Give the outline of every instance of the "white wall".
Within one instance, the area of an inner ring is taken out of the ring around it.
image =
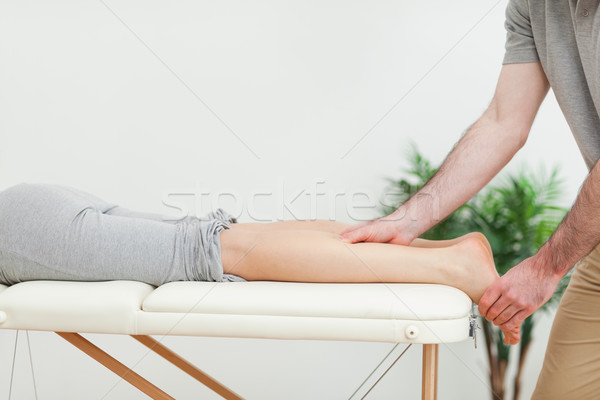
[[[174,197],[167,201],[181,203],[200,216],[218,205],[241,215],[241,223],[254,219],[333,218],[347,222],[376,216],[372,209],[345,209],[350,192],[365,192],[374,202],[383,191],[386,177],[399,177],[408,143],[412,139],[431,160],[440,162],[465,129],[479,116],[491,99],[503,57],[504,33],[503,23],[506,1],[319,1],[298,2],[264,1],[177,2],[139,1],[53,2],[0,0],[0,189],[25,181],[69,184],[130,208],[163,213],[175,212],[162,203],[169,193],[210,191],[214,195],[199,199]],[[249,399],[346,399],[393,345],[389,344],[168,337],[164,342]],[[120,399],[146,398],[52,333],[30,332],[32,355],[39,397],[69,399],[89,398]],[[587,171],[553,97],[549,95],[540,112],[528,143],[507,168],[560,164],[567,180],[565,206],[571,203]],[[483,347],[474,350],[471,342],[441,346],[440,400],[487,397],[486,362]],[[178,398],[220,398],[161,361],[126,336],[84,335],[136,367]],[[415,348],[386,375],[368,399],[419,398],[419,352]],[[545,316],[539,326],[524,377],[523,398],[529,398],[539,371],[551,318]],[[20,335],[13,386],[13,399],[34,398],[24,331]],[[7,397],[15,331],[0,331],[0,399]],[[303,194],[285,210],[281,199],[291,200],[301,189],[314,195],[316,182],[323,193],[311,206],[311,196]],[[237,201],[224,196],[219,203],[214,193],[235,192]],[[272,192],[272,197],[261,196],[248,208],[254,192]],[[364,196],[355,205],[369,205]]]

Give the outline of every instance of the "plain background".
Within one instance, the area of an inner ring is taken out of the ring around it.
[[[504,12],[507,1],[474,0],[444,1],[183,1],[179,2],[139,1],[0,1],[0,190],[23,181],[69,184],[132,209],[175,214],[174,203],[199,216],[219,205],[240,216],[240,221],[317,218],[332,218],[349,223],[378,216],[373,206],[385,190],[386,178],[400,177],[411,140],[434,162],[439,163],[466,129],[486,109],[494,90],[504,51]],[[346,399],[388,351],[393,344],[341,342],[167,337],[163,342],[248,399]],[[56,335],[44,332],[29,332],[32,358],[39,399],[143,399],[142,395]],[[574,141],[551,93],[540,110],[527,145],[508,166],[508,172],[559,165],[566,180],[564,206],[570,205],[587,172]],[[85,335],[179,399],[220,398],[126,336]],[[467,342],[440,346],[439,400],[489,398],[485,350]],[[413,347],[369,395],[368,399],[420,399],[420,350]],[[526,366],[522,399],[529,398],[539,373],[552,315],[541,316]],[[35,398],[25,332],[21,332],[15,363],[12,399]],[[0,399],[7,398],[16,331],[0,331]]]

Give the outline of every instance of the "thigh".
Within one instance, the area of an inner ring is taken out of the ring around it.
[[[167,223],[176,223],[180,222],[183,218],[178,218],[156,213],[143,212],[131,210],[120,206],[116,206],[111,208],[104,212],[105,214],[109,215],[152,220]]]
[[[19,253],[29,257],[35,262],[45,257],[52,257],[52,252],[65,245],[60,240],[69,230],[73,221],[87,209],[102,209],[111,206],[98,199],[92,199],[70,188],[62,186],[46,184],[32,184],[22,183],[0,192],[0,250]]]
[[[190,257],[179,243],[185,241],[184,226],[163,223],[155,221],[107,215],[102,212],[115,206],[98,198],[70,188],[55,185],[39,184],[22,184],[10,188],[0,193],[0,280],[9,284],[30,280],[82,280],[86,281],[124,279],[137,280],[153,284],[158,284],[174,276],[178,280],[181,276],[181,261]]]
[[[600,392],[600,249],[595,249],[590,255],[585,258],[576,266],[570,283],[561,301],[554,320],[542,368],[534,394],[532,398],[540,400],[557,399],[594,399]]]
[[[166,223],[175,224],[186,222],[194,219],[209,220],[217,219],[226,223],[229,229],[232,225],[228,225],[237,222],[236,218],[223,209],[219,208],[210,212],[205,216],[201,218],[191,215],[187,215],[180,217],[163,214],[136,211],[115,205],[105,210],[104,213],[108,215],[127,217],[152,220]],[[237,225],[249,225],[247,224],[234,224]]]
[[[211,212],[204,218],[188,217],[167,224],[160,215],[134,212],[120,208],[92,195],[64,186],[41,184],[21,184],[0,192],[0,283],[13,284],[30,280],[73,280],[88,281],[111,280],[132,280],[144,282],[157,286],[167,282],[185,280],[226,281],[238,281],[244,279],[230,274],[223,274],[221,262],[219,237],[222,230],[228,228],[236,219],[222,209]],[[117,210],[112,216],[110,210]]]

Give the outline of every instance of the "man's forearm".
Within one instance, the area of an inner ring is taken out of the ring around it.
[[[424,186],[421,190],[414,195],[395,212],[393,217],[399,219],[411,232],[413,236],[417,237],[446,217],[467,201],[492,179],[511,159],[514,155],[523,145],[528,132],[520,132],[514,127],[506,126],[496,120],[493,109],[482,116],[476,123],[472,125],[450,153],[437,172]]]
[[[563,276],[573,267],[575,263],[591,251],[600,241],[600,163],[597,162],[585,181],[571,210],[547,242],[542,246],[537,255],[539,268],[544,269],[546,273]]]
[[[549,84],[540,62],[506,64],[502,66],[493,99],[484,114],[467,131],[451,152],[435,175],[424,186],[418,193],[413,196],[390,215],[348,229],[340,235],[343,240],[350,243],[365,242],[381,242],[406,245],[461,206],[484,186],[505,166],[519,149],[524,145],[538,110],[549,89]]]

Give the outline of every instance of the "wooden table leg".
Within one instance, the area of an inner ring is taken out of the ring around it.
[[[227,400],[243,400],[243,398],[216,380],[205,373],[153,338],[146,335],[130,335],[135,339],[182,370]]]
[[[67,332],[55,332],[60,336],[119,376],[149,396],[153,399],[166,400],[173,400],[175,399],[121,363],[77,333]]]
[[[422,384],[422,400],[437,400],[437,380],[438,356],[439,344],[423,344],[423,361]]]

